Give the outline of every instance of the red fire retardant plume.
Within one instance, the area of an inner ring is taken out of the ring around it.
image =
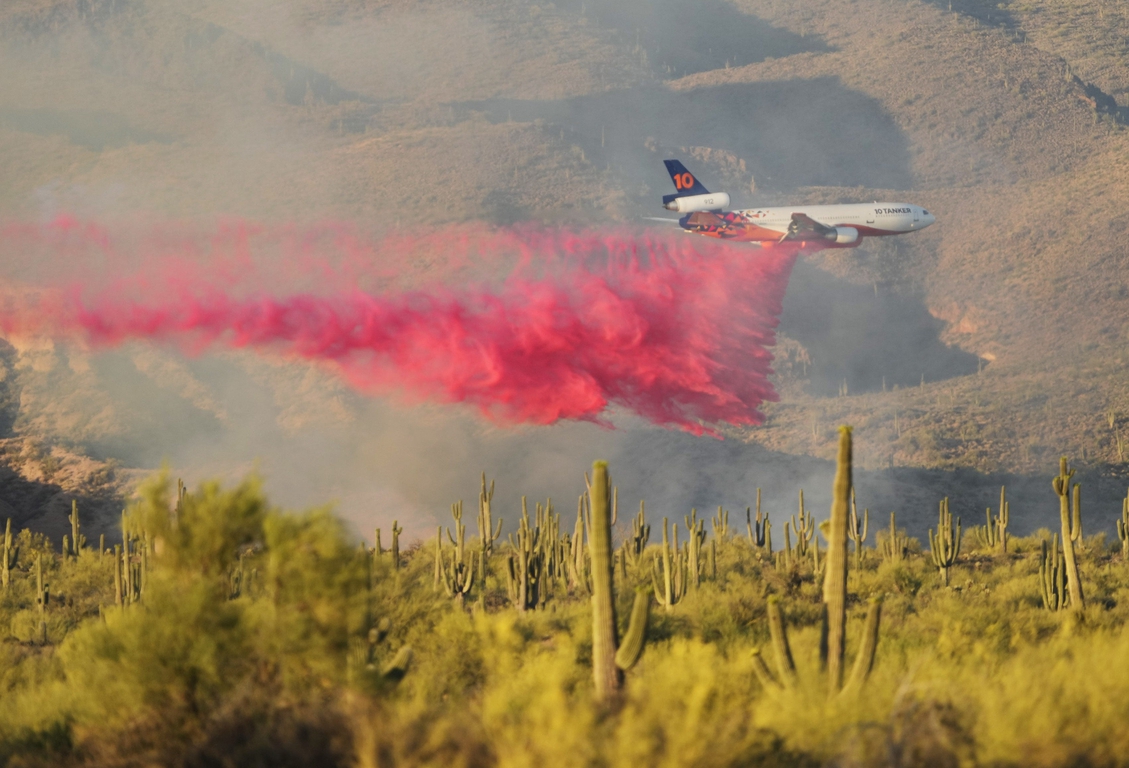
[[[100,286],[39,287],[32,297],[9,299],[0,319],[4,332],[76,338],[97,349],[137,339],[175,344],[195,352],[217,347],[260,350],[332,363],[352,386],[369,393],[398,393],[412,399],[471,404],[495,422],[548,424],[564,418],[599,421],[610,404],[625,408],[655,423],[713,435],[717,422],[745,425],[761,423],[760,403],[777,399],[769,378],[777,322],[796,250],[786,247],[764,249],[718,244],[678,234],[660,237],[628,232],[576,233],[554,230],[502,231],[475,236],[477,253],[499,248],[516,255],[505,279],[454,286],[436,281],[385,293],[334,287],[328,295],[311,290],[282,293],[257,289],[252,269],[237,281],[208,277],[207,263],[146,262],[143,278],[121,275]],[[385,240],[388,249],[404,249],[404,234]],[[375,261],[383,254],[380,241],[370,251]],[[442,242],[442,230],[426,235],[433,242]],[[452,241],[466,238],[465,232],[452,232]]]

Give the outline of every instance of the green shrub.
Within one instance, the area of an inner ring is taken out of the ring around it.
[[[29,764],[62,762],[301,765],[621,766],[880,765],[895,753],[904,764],[1009,765],[1117,764],[1129,745],[1121,713],[1129,709],[1129,673],[1121,662],[1129,652],[1129,565],[1097,536],[1086,540],[1079,563],[1091,604],[1081,616],[1042,610],[1037,579],[1040,533],[1013,538],[1009,553],[961,555],[947,588],[916,545],[902,560],[886,562],[870,549],[859,572],[851,558],[847,606],[847,664],[856,656],[869,595],[885,596],[876,665],[864,689],[829,698],[820,663],[821,581],[807,560],[782,571],[738,537],[717,547],[717,578],[707,578],[671,611],[654,611],[642,660],[627,675],[623,692],[605,707],[594,703],[591,611],[587,591],[554,586],[543,607],[520,614],[509,605],[501,570],[506,548],[496,551],[478,602],[464,606],[434,590],[431,549],[407,546],[399,570],[359,548],[341,521],[325,508],[294,514],[272,509],[254,478],[231,488],[205,483],[174,510],[165,477],[148,482],[124,518],[135,547],[135,566],[146,569],[139,601],[118,607],[114,595],[114,558],[88,549],[63,560],[44,541],[21,531],[21,546],[45,555],[45,580],[51,584],[46,645],[40,635],[34,568],[22,556],[0,606],[7,637],[0,645],[0,760]],[[781,595],[799,678],[787,688],[759,683],[751,650],[768,644],[766,598]],[[648,579],[654,544],[628,576],[627,587]],[[411,648],[411,661],[401,683],[384,669]],[[631,591],[617,584],[621,625],[630,609]]]

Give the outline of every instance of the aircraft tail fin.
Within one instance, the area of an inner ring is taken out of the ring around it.
[[[674,194],[664,195],[662,200],[665,205],[678,198],[694,195],[708,194],[708,190],[693,174],[689,172],[679,160],[665,160],[664,162],[673,183],[678,191]]]

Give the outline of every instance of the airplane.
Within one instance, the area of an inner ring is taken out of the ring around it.
[[[678,160],[663,161],[678,192],[662,197],[665,209],[686,214],[676,221],[687,232],[736,242],[755,242],[764,245],[793,242],[825,248],[852,248],[860,245],[864,237],[891,236],[920,230],[934,223],[936,218],[922,207],[906,203],[875,202],[870,204],[805,205],[726,211],[731,201],[727,193],[712,193]]]

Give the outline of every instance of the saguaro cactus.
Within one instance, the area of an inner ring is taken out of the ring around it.
[[[842,426],[839,430],[839,443],[828,538],[829,542],[824,583],[823,598],[827,613],[828,628],[827,643],[827,663],[829,692],[834,695],[842,686],[845,640],[847,584],[847,556],[848,522],[852,485],[852,444],[850,427]]]
[[[961,530],[960,518],[958,516],[954,532],[952,515],[949,510],[949,501],[947,497],[940,501],[938,527],[936,534],[930,528],[929,533],[930,548],[932,560],[942,576],[944,586],[948,586],[950,579],[950,568],[955,562],[960,550]]]
[[[782,685],[790,687],[795,681],[796,671],[788,640],[779,596],[773,596],[768,599],[767,607],[771,637],[779,680],[772,674],[764,660],[762,651],[758,648],[753,649],[753,668],[755,674],[764,688],[776,688]],[[843,689],[844,694],[859,691],[872,669],[878,643],[882,600],[881,596],[870,598],[864,629],[864,635],[849,679]]]
[[[648,593],[637,591],[630,624],[623,647],[618,647],[613,589],[611,528],[610,481],[606,462],[598,461],[593,464],[592,481],[589,490],[591,520],[589,543],[592,568],[593,644],[593,672],[597,699],[607,702],[622,685],[622,671],[634,665],[642,651],[650,600]]]
[[[998,515],[993,518],[991,508],[986,508],[986,524],[983,529],[976,528],[977,539],[982,546],[988,549],[997,549],[1002,553],[1006,554],[1008,537],[1007,530],[1009,519],[1009,503],[1006,498],[1006,487],[1001,485],[1000,500],[1000,510]]]
[[[861,573],[863,552],[863,546],[868,534],[868,526],[869,510],[865,508],[861,525],[858,516],[854,490],[852,486],[851,493],[851,503],[847,531],[849,539],[854,543],[855,563],[856,573]]]
[[[49,601],[49,585],[45,584],[43,571],[42,554],[37,554],[36,562],[37,580],[37,602],[40,619],[40,631],[42,644],[47,644],[48,639],[46,617],[46,612]]]
[[[896,516],[894,512],[890,513],[890,525],[885,539],[881,541],[881,552],[884,561],[897,562],[905,558],[908,550],[908,536],[900,533],[897,528],[896,523]]]
[[[862,644],[857,654],[850,678],[844,690],[846,692],[857,691],[867,679],[872,669],[878,642],[881,613],[882,599],[880,595],[868,599],[868,610],[864,627],[864,634]]]
[[[588,566],[586,558],[585,538],[586,524],[586,506],[587,494],[581,494],[578,500],[578,510],[574,531],[569,543],[571,548],[567,564],[569,588],[574,591],[590,591],[590,584]]]
[[[1054,533],[1050,552],[1045,539],[1041,543],[1040,574],[1039,572],[1041,594],[1043,605],[1047,610],[1056,611],[1064,608],[1067,602],[1066,577],[1062,553],[1059,547],[1058,535]]]
[[[86,540],[85,536],[81,533],[81,529],[78,509],[76,500],[72,500],[72,509],[68,519],[71,525],[71,536],[70,540],[72,549],[70,554],[77,557],[81,549],[85,548]]]
[[[1008,545],[1009,535],[1007,531],[1010,515],[1010,503],[1006,497],[1006,486],[1001,486],[1000,499],[1000,509],[995,521],[999,543],[1000,552],[1006,555]]]
[[[4,536],[2,553],[0,553],[0,577],[2,577],[2,585],[6,591],[10,584],[10,576],[11,570],[16,564],[19,548],[13,545],[13,539],[11,531],[11,520],[9,517],[6,523]]]
[[[796,536],[796,543],[794,555],[798,560],[807,554],[808,547],[814,536],[816,527],[813,515],[805,509],[803,490],[799,490],[799,508],[798,515],[791,516],[791,530]]]
[[[481,553],[471,552],[468,559],[465,543],[465,527],[461,522],[463,511],[463,505],[461,501],[451,506],[452,516],[455,522],[455,536],[451,535],[451,530],[447,528],[447,535],[453,546],[450,563],[445,558],[442,542],[441,529],[437,528],[435,583],[443,587],[447,595],[462,601],[469,592],[473,584],[475,573],[475,556]]]
[[[668,533],[670,531],[668,518],[663,518],[663,541],[660,555],[656,555],[652,565],[652,582],[657,602],[667,610],[680,601],[685,594],[687,581],[685,555],[678,549],[677,522],[673,528],[673,548]],[[662,573],[660,578],[659,567],[660,556],[662,564]]]
[[[173,513],[173,523],[174,527],[179,525],[179,521],[182,519],[185,507],[187,501],[188,491],[182,479],[178,478],[177,485],[177,493],[176,502]]]
[[[792,565],[792,549],[790,533],[790,522],[786,521],[784,524],[784,548],[777,554],[776,561],[776,566],[778,570],[790,569]]]
[[[641,560],[649,540],[651,528],[645,521],[645,508],[644,503],[641,499],[638,513],[632,521],[632,537],[625,543],[624,550],[626,557],[626,563],[634,567],[638,565]]]
[[[392,564],[394,570],[398,570],[400,566],[399,536],[404,530],[398,525],[398,521],[394,520],[391,531],[392,532],[391,551]]]
[[[382,669],[381,673],[382,677],[393,682],[398,682],[404,678],[409,670],[413,656],[413,651],[410,646],[406,645],[401,647],[395,655]]]
[[[436,533],[433,578],[433,590],[438,591],[443,584],[443,574],[444,566],[443,549],[442,526],[436,526]]]
[[[1082,539],[1082,528],[1080,504],[1080,484],[1070,482],[1076,470],[1069,468],[1067,457],[1060,457],[1060,473],[1052,481],[1052,485],[1060,501],[1060,519],[1062,531],[1063,554],[1071,607],[1078,612],[1084,610],[1085,603],[1077,565],[1074,543]]]
[[[692,509],[692,514],[684,517],[688,533],[687,556],[687,566],[690,577],[690,582],[696,589],[700,584],[702,564],[702,546],[706,538],[705,521],[698,519],[696,509]]]
[[[544,562],[540,526],[531,527],[527,507],[526,498],[522,496],[522,510],[516,542],[512,534],[509,539],[511,550],[507,566],[508,587],[511,601],[520,611],[535,608],[541,598],[540,591]],[[542,518],[538,504],[538,519]]]
[[[783,684],[788,687],[795,681],[796,670],[788,638],[779,596],[775,595],[769,597],[766,604],[770,633],[777,669]]]
[[[1123,559],[1129,559],[1129,493],[1127,493],[1127,497],[1122,500],[1122,508],[1121,517],[1116,524],[1117,534],[1121,543],[1121,547]]]
[[[829,694],[834,695],[842,689],[844,662],[846,619],[847,542],[852,479],[852,456],[851,429],[845,426],[840,428],[837,468],[833,488],[831,515],[826,532],[829,541],[823,590],[825,633],[821,647],[821,657],[827,666]],[[769,627],[776,658],[777,668],[784,685],[790,685],[796,674],[778,595],[767,600]],[[871,600],[865,633],[848,688],[856,688],[864,681],[872,666],[877,643],[880,618],[880,600]],[[754,670],[764,683],[767,669],[754,660]]]
[[[719,505],[717,513],[713,518],[711,522],[715,540],[723,543],[729,534],[729,511]]]
[[[615,663],[617,640],[615,606],[612,591],[612,554],[610,500],[610,481],[606,462],[598,461],[593,464],[593,475],[589,495],[591,507],[590,552],[592,568],[593,660],[594,679],[597,698],[606,701],[621,685],[621,674]]]
[[[564,558],[559,544],[560,540],[560,514],[555,512],[551,499],[547,499],[545,505],[536,504],[536,526],[538,530],[538,545],[544,561],[543,569],[544,575],[545,597],[547,597],[550,586],[564,574]]]
[[[470,552],[470,562],[460,561],[456,554],[452,553],[451,563],[446,564],[442,571],[444,588],[448,596],[457,598],[460,602],[464,600],[473,586],[475,571],[475,559],[481,554],[477,552]]]
[[[783,686],[791,688],[796,678],[796,671],[787,634],[787,630],[780,604],[780,597],[775,595],[768,598],[767,606],[770,634],[780,683],[773,676],[764,662],[759,649],[754,649],[754,672],[765,687]],[[849,680],[842,690],[844,694],[857,692],[865,682],[872,670],[879,637],[882,597],[870,597],[864,628],[864,635]]]
[[[487,488],[485,472],[481,475],[481,486],[479,499],[478,530],[483,564],[489,558],[493,550],[493,542],[499,538],[503,521],[500,518],[492,529],[492,500],[494,493],[494,484],[492,480]]]
[[[758,487],[757,492],[755,523],[753,518],[751,509],[747,507],[747,527],[749,539],[752,545],[761,552],[771,555],[772,550],[771,539],[771,523],[767,514],[762,516],[761,507],[761,491]]]
[[[115,563],[115,603],[120,607],[124,605],[123,567],[122,549],[121,545],[114,545]]]
[[[649,587],[644,586],[636,588],[632,611],[627,632],[615,655],[616,666],[622,671],[626,671],[632,668],[641,656],[644,648],[645,642],[646,627],[648,622],[651,603],[651,591]]]
[[[133,604],[135,595],[134,573],[131,548],[132,538],[128,525],[127,513],[123,509],[122,518],[122,564],[125,587],[125,604]]]
[[[761,648],[755,646],[751,652],[753,660],[753,666],[754,672],[764,689],[778,687],[779,684],[770,671],[764,659]]]

